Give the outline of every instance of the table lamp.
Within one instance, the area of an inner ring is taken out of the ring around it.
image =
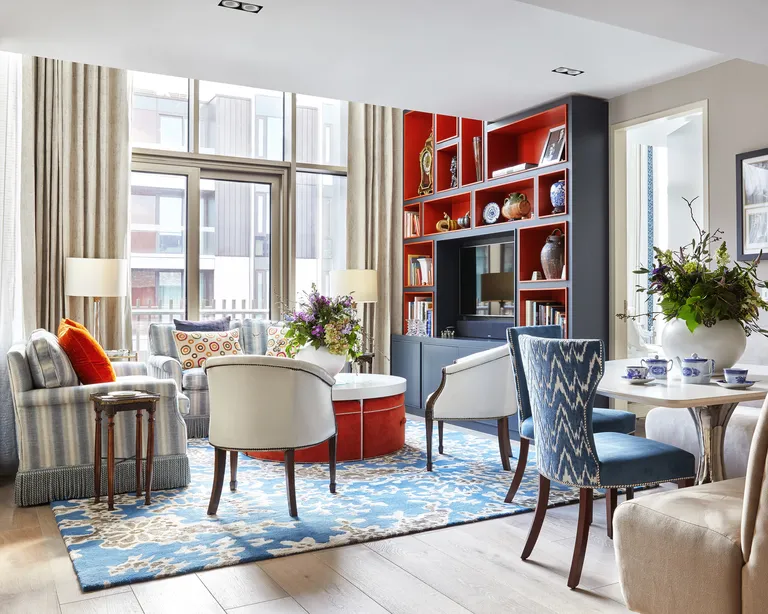
[[[127,294],[128,282],[127,277],[128,261],[124,259],[84,258],[67,258],[65,272],[65,294],[71,296],[93,297],[92,311],[94,327],[94,338],[101,344],[101,314],[100,303],[102,297],[121,297]]]
[[[331,297],[351,295],[358,305],[359,316],[362,323],[361,304],[377,302],[378,294],[377,272],[374,270],[348,269],[346,270],[331,270],[330,275],[330,293]],[[369,354],[366,360],[370,366],[374,354]],[[365,336],[363,336],[363,351],[366,355],[365,349]]]
[[[501,272],[499,273],[489,273],[481,274],[480,279],[481,285],[480,300],[484,302],[498,301],[500,305],[500,315],[503,311],[503,306],[505,301],[514,301],[515,275],[513,272]]]

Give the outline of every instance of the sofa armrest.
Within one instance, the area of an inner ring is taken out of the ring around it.
[[[145,363],[129,361],[120,361],[111,363],[117,377],[134,376],[144,376],[148,375],[148,369]]]
[[[170,379],[175,382],[179,393],[182,389],[182,372],[181,363],[173,357],[158,355],[150,356],[147,364],[149,375],[158,379]]]
[[[439,388],[429,396],[427,403],[427,412],[434,419],[496,419],[515,414],[517,410],[516,394],[510,360],[506,347],[500,347],[473,355],[443,368],[443,377]]]

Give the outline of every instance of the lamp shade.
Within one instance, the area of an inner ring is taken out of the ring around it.
[[[514,300],[515,278],[515,274],[511,272],[503,272],[499,273],[488,273],[480,275],[481,287],[481,301],[509,301]]]
[[[65,272],[65,291],[68,296],[101,297],[118,297],[126,295],[128,286],[127,273],[128,268],[126,259],[78,258],[67,258]]]
[[[357,303],[371,303],[376,302],[378,298],[377,289],[377,273],[375,270],[349,269],[347,270],[335,270],[330,272],[330,295],[337,296],[352,295],[354,299]]]

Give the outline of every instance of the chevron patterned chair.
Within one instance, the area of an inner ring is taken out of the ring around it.
[[[606,501],[615,500],[617,489],[626,487],[631,497],[632,488],[664,482],[692,485],[696,469],[694,456],[688,452],[663,443],[614,432],[595,433],[593,427],[593,403],[604,369],[603,343],[599,340],[575,340],[547,339],[522,335],[518,338],[520,359],[527,382],[536,437],[536,455],[539,474],[539,491],[534,518],[522,555],[524,561],[530,556],[538,538],[547,508],[551,481],[580,489],[577,536],[567,585],[572,589],[577,587],[580,580],[592,518],[593,489],[606,488]]]
[[[505,503],[512,503],[523,477],[527,464],[530,443],[534,443],[534,424],[531,412],[529,394],[525,375],[520,358],[519,339],[520,335],[530,335],[536,337],[558,339],[562,338],[562,328],[558,325],[545,325],[541,326],[515,327],[507,329],[508,348],[512,364],[512,368],[517,385],[518,417],[520,440],[520,448],[517,466],[511,485],[505,499]],[[626,434],[634,434],[636,426],[636,415],[626,411],[597,408],[593,408],[592,425],[594,432],[614,432]]]

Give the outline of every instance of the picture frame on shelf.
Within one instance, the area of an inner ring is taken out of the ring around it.
[[[768,148],[736,155],[737,169],[737,223],[738,261],[750,261],[762,251],[768,251]]]
[[[550,130],[541,155],[539,166],[543,166],[553,164],[560,161],[564,151],[566,136],[566,125],[561,125]]]

